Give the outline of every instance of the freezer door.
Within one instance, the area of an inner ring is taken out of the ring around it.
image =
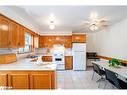
[[[73,51],[85,51],[86,49],[86,43],[73,43]]]
[[[76,70],[86,70],[86,52],[74,52],[73,61],[73,69]]]

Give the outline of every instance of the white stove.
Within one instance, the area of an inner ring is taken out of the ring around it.
[[[64,46],[60,45],[56,45],[55,47],[54,45],[53,52],[53,63],[57,64],[57,70],[65,70],[65,62],[64,53],[65,49]]]

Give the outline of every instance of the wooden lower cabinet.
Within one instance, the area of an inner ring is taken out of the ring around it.
[[[52,62],[52,56],[42,56],[42,61],[45,62]]]
[[[51,89],[52,87],[51,81],[52,77],[51,79],[51,74],[32,74],[30,80],[31,78],[31,80],[30,84],[31,82],[30,86],[31,84],[31,89]]]
[[[73,63],[72,60],[73,62],[73,57],[71,56],[65,56],[65,70],[72,70],[73,68]]]
[[[11,87],[13,88],[11,89],[29,89],[29,74],[9,74],[8,77],[8,86]]]
[[[55,71],[31,71],[27,70],[29,71],[0,71],[0,86],[3,86],[12,87],[12,89],[55,89],[56,87],[55,72]]]
[[[0,86],[7,86],[7,81],[8,83],[7,78],[8,80],[7,75],[7,74],[0,74]]]

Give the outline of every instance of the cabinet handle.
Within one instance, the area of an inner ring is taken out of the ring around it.
[[[11,42],[9,40],[9,45],[11,45]]]
[[[20,42],[18,42],[18,45],[20,45]]]

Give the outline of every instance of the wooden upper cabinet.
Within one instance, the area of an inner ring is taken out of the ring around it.
[[[9,47],[12,48],[17,48],[18,43],[17,45],[18,41],[16,40],[18,39],[17,30],[16,24],[14,22],[10,22],[9,28],[10,26],[9,30],[10,28],[9,33]]]
[[[42,48],[52,48],[54,44],[60,44],[65,46],[65,48],[71,48],[72,46],[72,37],[70,36],[40,36],[39,39],[39,47]]]
[[[0,48],[23,48],[25,45],[25,32],[29,31],[28,32],[32,35],[39,35],[37,34],[21,25],[14,21],[0,14]],[[37,46],[37,42],[35,46],[36,48]],[[37,41],[37,40],[35,37],[36,41]],[[25,31],[26,29],[27,31]],[[33,42],[34,44],[34,41]]]
[[[35,35],[33,37],[34,48],[39,48],[39,36]]]
[[[18,48],[24,47],[25,45],[25,31],[24,33],[25,30],[23,29],[25,28],[19,25],[17,25],[17,42],[18,40],[17,45],[18,43]]]
[[[24,47],[24,42],[25,44],[24,40],[25,42],[24,37],[24,29],[23,31],[24,28],[20,25],[3,16],[1,14],[0,17],[0,48],[15,48]]]
[[[73,34],[72,37],[72,42],[86,42],[86,35],[77,34]]]
[[[72,36],[66,36],[65,39],[65,45],[64,43],[65,48],[72,48]]]
[[[12,89],[29,89],[29,75],[24,73],[25,74],[8,74],[8,86],[12,87]]]
[[[0,48],[8,48],[9,44],[9,20],[4,17],[0,15]]]
[[[20,48],[25,46],[25,40],[24,27],[21,26],[13,22],[10,22],[9,30],[10,28],[9,33],[9,47],[12,48]]]

